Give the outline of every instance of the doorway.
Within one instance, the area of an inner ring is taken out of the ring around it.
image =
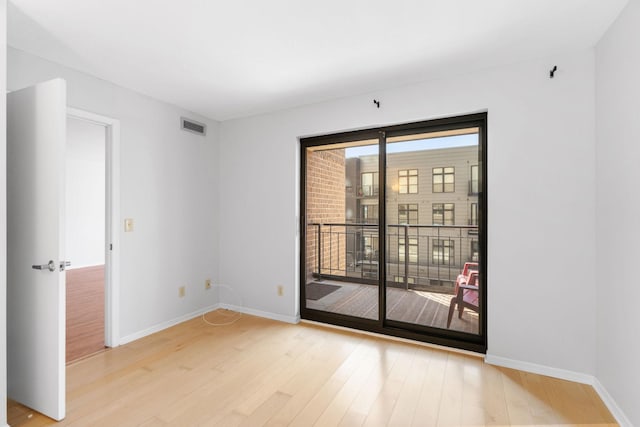
[[[114,119],[74,108],[67,108],[67,137],[65,163],[66,184],[65,189],[65,243],[67,258],[71,264],[66,271],[66,321],[66,362],[70,363],[110,347],[118,346],[119,340],[118,328],[119,262],[119,245],[118,228],[115,223],[119,217],[119,121]]]
[[[486,114],[470,115],[347,133],[301,139],[301,146],[301,293],[301,314],[303,318],[481,352],[486,351]]]
[[[69,363],[103,350],[105,346],[105,300],[106,218],[106,129],[104,125],[70,116],[67,120],[67,138],[65,158],[65,235],[66,253],[71,265],[66,268],[66,362]]]

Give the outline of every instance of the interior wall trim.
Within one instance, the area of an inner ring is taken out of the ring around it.
[[[268,312],[250,308],[223,303],[217,303],[209,306],[158,324],[137,332],[128,335],[121,338],[120,346],[142,338],[192,319],[214,310],[221,309],[227,309],[254,316],[283,322],[292,324],[296,324],[300,322],[300,316],[291,316]]]
[[[120,346],[142,338],[192,319],[213,310],[220,308],[220,304],[214,304],[214,305],[200,309],[164,322],[159,323],[143,330],[121,337],[120,342]]]
[[[592,386],[596,392],[603,401],[613,416],[621,427],[633,427],[633,425],[617,403],[604,386],[594,375],[568,370],[522,361],[521,361],[488,354],[485,357],[485,363],[493,365],[551,377],[564,380],[580,383]]]
[[[620,407],[615,400],[609,393],[607,389],[602,384],[597,377],[594,377],[594,383],[592,384],[595,390],[601,398],[618,423],[622,427],[633,427],[633,425],[622,409]]]
[[[293,324],[298,324],[301,320],[299,315],[293,316],[279,314],[250,308],[246,307],[241,307],[236,305],[223,303],[219,303],[217,308],[221,308],[231,310],[245,314],[251,315],[259,317],[283,322]]]
[[[492,365],[504,367],[537,374],[549,376],[555,378],[566,380],[574,382],[592,385],[593,383],[593,375],[543,365],[517,360],[502,357],[489,354],[485,355],[485,362]]]

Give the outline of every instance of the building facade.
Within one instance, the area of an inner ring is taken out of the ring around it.
[[[477,262],[479,254],[478,231],[478,219],[479,167],[477,146],[460,147],[391,153],[387,155],[386,207],[387,225],[387,282],[405,285],[418,288],[449,287],[465,262]],[[378,224],[379,206],[379,188],[378,155],[372,155],[346,159],[346,176],[358,178],[359,186],[348,188],[353,195],[347,197],[345,218],[349,224]],[[357,262],[370,256],[372,261],[377,261],[380,249],[377,233],[358,230],[356,225],[354,233],[361,233],[357,239],[348,239],[352,243],[348,248]]]

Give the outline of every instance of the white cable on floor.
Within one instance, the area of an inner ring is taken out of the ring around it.
[[[242,317],[242,313],[227,309],[221,309],[226,311],[230,311],[238,315],[232,320],[228,322],[220,323],[216,323],[208,321],[205,316],[209,313],[204,313],[202,316],[203,321],[207,324],[213,326],[225,326],[230,325],[238,321]],[[243,306],[243,301],[241,295],[236,291],[230,287],[226,285],[222,284],[214,284],[211,288],[219,288],[217,289],[225,288],[230,291],[230,293],[235,295],[238,302],[240,303],[235,306],[242,308]],[[220,295],[218,295],[218,296],[220,300]]]

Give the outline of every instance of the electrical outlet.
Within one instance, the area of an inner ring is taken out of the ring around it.
[[[211,289],[211,279],[206,279],[205,282],[205,290],[207,290]]]
[[[186,293],[186,287],[184,286],[180,286],[179,289],[179,297],[184,297]]]
[[[283,286],[282,285],[278,285],[277,288],[277,295],[279,296],[283,296],[284,292]]]

